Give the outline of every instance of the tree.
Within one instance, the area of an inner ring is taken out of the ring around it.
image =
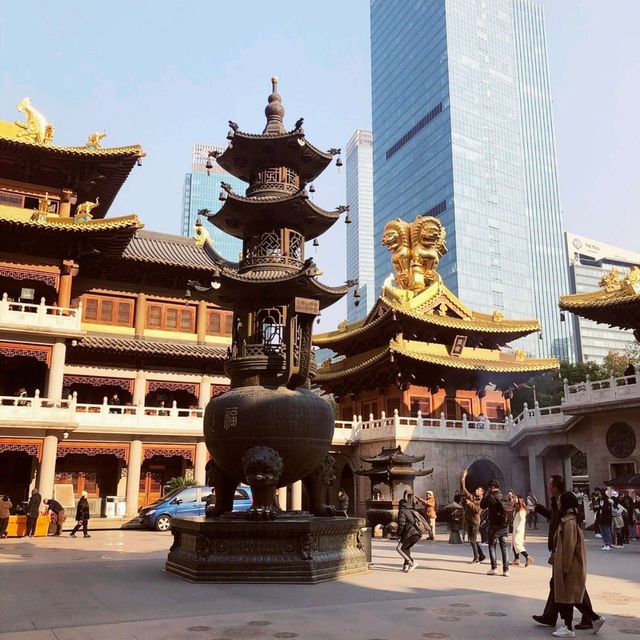
[[[179,488],[184,487],[196,486],[198,484],[194,480],[188,479],[182,476],[178,476],[170,479],[165,485],[165,491],[169,492]]]
[[[603,366],[609,373],[611,376],[611,371],[615,377],[620,377],[624,375],[624,372],[631,363],[631,359],[626,353],[622,353],[614,350],[610,350],[603,360]]]

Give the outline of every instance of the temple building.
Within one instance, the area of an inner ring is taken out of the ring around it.
[[[640,266],[632,266],[628,274],[622,274],[616,269],[603,276],[599,283],[601,288],[589,292],[562,296],[560,300],[560,308],[587,319],[621,329],[633,330],[636,340],[640,342]]]
[[[475,421],[480,415],[492,420],[504,421],[510,410],[508,397],[513,384],[526,380],[536,373],[557,368],[556,359],[530,359],[524,351],[505,351],[507,343],[541,330],[538,320],[507,320],[499,310],[487,315],[472,311],[445,286],[435,269],[440,256],[446,252],[444,229],[436,218],[418,216],[412,224],[397,220],[387,224],[383,241],[392,251],[396,277],[387,279],[373,308],[364,321],[351,324],[343,323],[336,331],[314,336],[314,345],[331,349],[339,355],[320,369],[315,382],[339,400],[341,419],[350,420],[355,416],[377,419],[384,415],[417,416],[418,412],[424,417]],[[410,238],[418,239],[411,250]]]
[[[425,463],[434,467],[433,477],[416,479],[416,492],[433,489],[440,505],[450,503],[462,468],[469,467],[469,482],[478,484],[494,477],[511,486],[522,486],[529,483],[527,470],[520,456],[510,451],[511,426],[509,397],[514,384],[528,380],[534,373],[558,369],[557,359],[530,359],[524,351],[507,349],[509,342],[541,330],[538,320],[507,320],[499,309],[488,315],[471,310],[444,285],[436,269],[441,257],[447,250],[444,227],[437,218],[420,215],[411,223],[398,219],[386,224],[382,241],[392,254],[394,274],[385,281],[378,299],[365,320],[351,324],[343,323],[337,331],[313,336],[316,347],[330,349],[338,355],[319,368],[315,383],[334,395],[339,407],[340,418],[358,439],[358,454],[361,458],[377,456],[381,447],[399,447],[409,456],[424,456]],[[357,493],[359,511],[366,510],[369,488],[360,476]]]
[[[201,227],[189,238],[146,231],[136,215],[108,216],[113,200],[134,167],[146,155],[140,146],[104,148],[102,132],[92,133],[85,144],[64,148],[53,143],[54,127],[25,99],[17,107],[27,117],[25,122],[0,122],[0,233],[3,239],[0,255],[0,488],[18,503],[36,485],[44,497],[53,496],[55,486],[72,485],[75,496],[86,489],[94,516],[103,509],[106,495],[125,496],[127,515],[159,496],[167,479],[183,474],[204,483],[207,454],[202,435],[202,410],[212,396],[229,389],[223,366],[230,342],[232,314],[204,301],[190,300],[185,282],[209,277],[217,257]]]

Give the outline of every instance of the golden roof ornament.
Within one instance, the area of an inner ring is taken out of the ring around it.
[[[49,197],[48,192],[45,192],[44,197],[40,198],[39,197],[38,212],[43,213],[49,213],[49,209],[52,201]]]
[[[195,236],[194,237],[196,246],[203,246],[207,243],[212,244],[210,235],[208,231],[204,226],[201,220],[196,220],[194,227]]]
[[[616,291],[620,289],[622,285],[620,277],[620,273],[617,268],[613,268],[610,272],[602,277],[599,282],[599,286],[605,289],[606,292],[609,293]]]
[[[494,309],[492,316],[492,320],[495,322],[502,322],[504,319],[504,313],[501,311],[496,309],[495,311]]]
[[[30,98],[26,97],[17,105],[17,110],[24,114],[26,118],[25,122],[17,121],[13,122],[0,122],[0,137],[31,142],[39,144],[48,144],[53,140],[54,127],[46,118],[43,114],[31,105]]]
[[[91,149],[98,149],[102,148],[101,141],[107,136],[107,132],[101,132],[98,131],[91,133],[88,137],[85,147]]]
[[[415,291],[423,290],[431,285],[442,280],[437,270],[440,259],[448,251],[445,239],[446,233],[445,228],[439,220],[430,216],[417,216],[413,222],[409,223],[398,218],[386,224],[383,234],[382,243],[392,254],[392,262],[395,272],[395,284],[397,288]]]
[[[636,266],[632,266],[628,274],[624,278],[624,282],[629,285],[640,285],[640,267]]]
[[[80,204],[76,208],[76,212],[74,218],[76,222],[86,222],[90,221],[93,217],[91,211],[99,205],[99,198],[98,196],[94,202],[90,201],[86,201]]]

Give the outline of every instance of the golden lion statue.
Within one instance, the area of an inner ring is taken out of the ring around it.
[[[396,285],[400,288],[409,288],[411,257],[411,248],[410,225],[398,217],[385,226],[381,242],[392,254],[392,264],[396,273],[395,277]]]
[[[445,239],[446,231],[440,221],[433,217],[417,216],[411,226],[412,259],[411,263],[412,289],[422,289],[428,287],[434,282],[442,280],[436,270],[440,259],[448,251]]]

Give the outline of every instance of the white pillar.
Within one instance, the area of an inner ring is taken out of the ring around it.
[[[287,511],[287,487],[286,486],[278,488],[278,502],[280,507],[283,511]]]
[[[52,498],[55,478],[55,468],[56,464],[58,439],[56,435],[47,435],[44,439],[42,453],[42,459],[40,465],[40,471],[38,475],[38,489],[43,498]]]
[[[137,371],[136,376],[134,380],[133,392],[132,397],[132,404],[135,405],[144,404],[146,393],[146,373],[143,371]]]
[[[66,358],[66,344],[64,339],[56,339],[52,347],[51,360],[46,383],[46,392],[45,396],[50,399],[59,400],[62,398],[65,358]]]
[[[205,409],[211,398],[211,379],[208,375],[203,375],[199,387],[199,392],[198,405],[200,409]]]
[[[573,474],[572,470],[571,457],[569,456],[564,456],[562,460],[563,466],[563,473],[565,481],[565,485],[568,490],[573,488],[573,482],[572,478]]]
[[[133,440],[130,445],[128,469],[127,474],[126,497],[126,516],[133,517],[137,515],[138,511],[139,488],[142,462],[142,442],[139,440]]]
[[[194,479],[198,485],[202,485],[206,484],[206,475],[205,468],[207,461],[207,449],[205,441],[197,441],[196,448],[194,466]]]
[[[302,511],[302,482],[303,481],[299,480],[292,485],[292,511]]]

